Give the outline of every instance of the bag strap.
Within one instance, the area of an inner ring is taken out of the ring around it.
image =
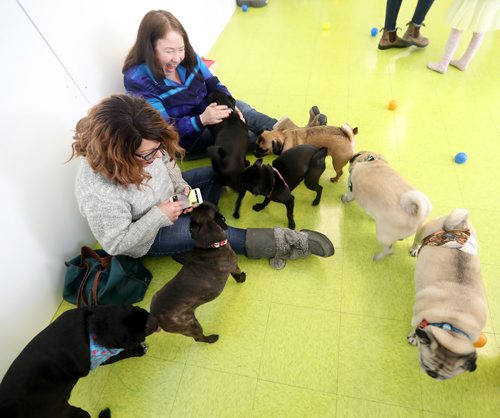
[[[84,261],[82,261],[81,265],[86,268],[85,274],[81,282],[78,290],[76,303],[77,307],[78,307],[82,306],[81,301],[83,300],[83,305],[88,305],[88,301],[85,292],[85,288],[91,269],[91,268],[88,262]]]
[[[109,255],[102,257],[94,250],[87,246],[83,246],[81,250],[81,253],[82,261],[90,257],[98,261],[99,261],[103,268],[104,269],[106,269],[110,265],[112,257],[113,256]]]
[[[90,294],[91,298],[90,304],[93,305],[97,305],[98,303],[98,288],[100,280],[101,274],[102,273],[104,269],[102,265],[101,265],[94,278],[94,280],[92,284],[91,295]]]

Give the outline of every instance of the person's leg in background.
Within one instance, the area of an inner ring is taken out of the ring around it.
[[[410,46],[408,42],[397,36],[397,28],[396,27],[398,14],[402,4],[402,0],[387,0],[386,7],[385,21],[383,30],[383,34],[381,38],[379,43],[378,48],[382,50],[393,48],[404,48]]]
[[[462,57],[458,60],[451,60],[449,64],[455,67],[462,71],[465,71],[473,57],[481,45],[484,37],[484,33],[480,32],[474,32],[472,36],[471,40],[467,48]]]
[[[458,46],[462,33],[463,32],[456,29],[451,29],[451,31],[446,44],[445,49],[441,58],[440,62],[432,62],[427,64],[427,67],[432,70],[440,73],[444,73],[446,72],[454,53]]]
[[[408,28],[405,34],[403,35],[403,39],[411,44],[421,48],[425,47],[429,44],[429,40],[420,34],[420,29],[424,21],[426,16],[434,1],[435,0],[419,0],[416,7],[414,14],[410,22],[407,24]]]

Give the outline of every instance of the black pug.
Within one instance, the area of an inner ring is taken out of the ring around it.
[[[249,143],[248,126],[240,118],[235,109],[236,103],[234,98],[220,91],[213,91],[208,96],[208,103],[216,103],[219,105],[226,105],[231,111],[231,115],[218,124],[209,126],[210,129],[215,139],[215,145],[207,147],[207,153],[211,160],[213,169],[217,174],[216,179],[218,183],[230,187],[238,193],[238,196],[233,214],[234,218],[240,218],[239,212],[242,200],[246,192],[241,186],[240,181],[240,175],[249,164],[246,155]]]
[[[110,364],[125,358],[144,355],[148,346],[144,343],[148,311],[129,305],[103,305],[101,306],[83,307],[66,311],[31,340],[8,369],[0,385],[0,417],[18,418],[91,418],[89,413],[68,403],[73,388],[81,377],[88,375],[91,369],[101,364]],[[110,410],[106,409],[99,413],[100,418],[111,417]]]
[[[194,315],[197,307],[215,299],[223,290],[230,273],[238,283],[244,282],[246,278],[245,273],[240,271],[237,262],[237,256],[231,247],[227,239],[225,219],[220,213],[215,205],[205,202],[195,208],[191,213],[190,229],[192,238],[195,242],[195,248],[182,259],[183,266],[176,276],[154,295],[151,304],[147,330],[148,334],[162,329],[168,332],[181,334],[191,337],[200,342],[215,343],[218,339],[218,334],[204,336],[202,327]]]
[[[262,159],[257,159],[254,164],[246,169],[241,176],[241,186],[255,195],[265,195],[264,201],[253,206],[254,211],[261,211],[272,201],[283,203],[287,208],[288,225],[289,229],[295,229],[294,212],[294,197],[291,192],[303,181],[308,189],[316,192],[316,196],[312,204],[314,206],[320,203],[323,187],[319,184],[319,180],[326,167],[325,160],[327,149],[305,144],[288,149],[272,162],[272,165],[262,164]]]

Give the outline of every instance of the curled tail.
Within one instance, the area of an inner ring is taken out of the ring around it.
[[[446,218],[444,221],[444,230],[449,231],[458,229],[459,230],[463,230],[468,229],[467,222],[469,216],[469,212],[465,209],[454,209]]]
[[[340,128],[344,134],[348,137],[349,140],[354,143],[354,137],[357,133],[358,134],[358,127],[352,128],[349,124],[345,123]]]
[[[411,190],[406,192],[401,195],[400,202],[402,207],[408,214],[413,215],[419,218],[420,222],[423,222],[428,216],[432,210],[432,206],[430,201],[425,194],[419,191],[415,190]]]

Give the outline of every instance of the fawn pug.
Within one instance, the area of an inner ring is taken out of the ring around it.
[[[468,221],[469,213],[466,209],[455,209],[449,215],[429,221],[418,230],[411,251],[412,256],[418,255],[414,277],[416,292],[416,299],[413,311],[412,325],[415,329],[407,338],[412,345],[418,346],[421,367],[430,376],[439,380],[449,379],[466,371],[473,372],[476,368],[477,349],[474,344],[479,338],[486,321],[487,310],[481,278],[479,258],[477,252],[476,232]]]
[[[404,239],[414,234],[418,228],[428,216],[432,208],[431,203],[424,193],[416,190],[398,173],[390,167],[382,155],[371,152],[362,152],[355,155],[350,161],[348,186],[349,191],[341,197],[344,203],[357,200],[359,204],[376,222],[376,232],[377,240],[384,246],[383,250],[373,256],[373,260],[379,260],[393,252],[392,245],[398,240]]]

